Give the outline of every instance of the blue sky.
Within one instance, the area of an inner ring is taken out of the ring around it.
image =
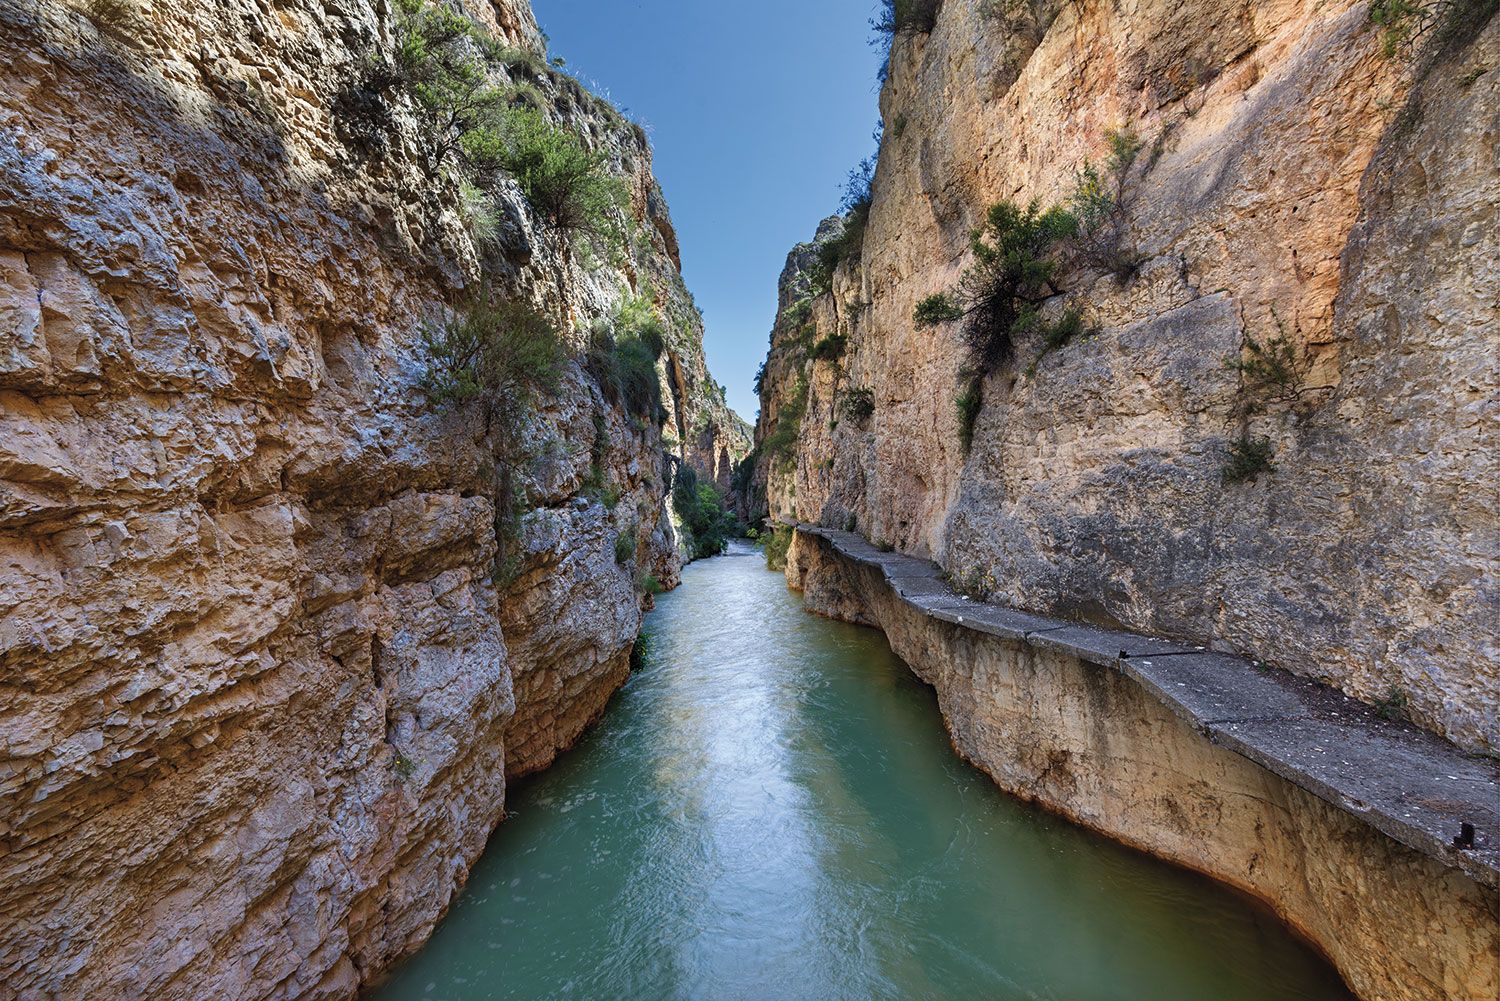
[[[647,127],[655,150],[655,170],[667,196],[680,239],[686,279],[706,317],[706,350],[714,377],[727,386],[729,403],[749,421],[759,405],[752,391],[753,374],[765,354],[775,311],[776,283],[790,247],[811,237],[819,221],[836,210],[847,171],[875,148],[871,136],[878,114],[875,80],[881,54],[868,43],[875,0],[761,0],[749,5],[718,0],[533,0],[536,16],[551,40],[551,55],[565,57],[568,71]]]

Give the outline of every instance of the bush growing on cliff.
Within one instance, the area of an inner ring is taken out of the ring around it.
[[[430,146],[430,170],[434,172],[455,155],[465,155],[477,136],[493,131],[507,102],[504,90],[491,84],[482,55],[489,51],[489,43],[469,18],[445,5],[427,0],[396,0],[396,45],[393,67],[373,66],[367,77],[376,93],[402,84],[422,112]]]
[[[1263,343],[1246,334],[1245,346],[1240,355],[1224,358],[1225,367],[1239,374],[1242,380],[1239,409],[1244,413],[1253,413],[1263,409],[1268,401],[1292,402],[1298,395],[1298,379],[1295,349],[1278,322],[1278,333]]]
[[[498,244],[501,223],[500,215],[490,194],[464,179],[459,186],[459,217],[475,248],[492,249]]]
[[[783,570],[786,565],[788,552],[793,538],[793,529],[786,526],[776,526],[772,532],[763,535],[764,544],[763,549],[768,569],[775,571]]]
[[[609,173],[607,155],[586,149],[579,135],[551,124],[540,112],[530,107],[508,108],[500,128],[473,133],[465,147],[473,159],[496,163],[515,178],[529,202],[551,226],[566,233],[581,235],[616,248],[625,242],[620,220],[629,199],[623,182]]]
[[[662,352],[661,337],[626,329],[618,333],[606,327],[597,327],[592,331],[584,364],[586,369],[594,378],[607,399],[623,406],[627,412],[658,427],[665,423],[668,415],[662,401],[661,384],[657,364]]]
[[[1079,219],[1065,208],[1053,207],[1043,210],[1036,201],[1023,208],[1005,200],[990,207],[983,225],[971,231],[970,248],[974,259],[955,291],[928,297],[919,303],[912,319],[918,328],[958,319],[965,320],[964,334],[972,367],[981,375],[990,373],[1013,356],[1015,336],[1020,332],[1045,328],[1038,309],[1041,300],[1058,293],[1052,282],[1058,263],[1051,255],[1058,242],[1078,235]]]
[[[815,343],[811,350],[811,356],[816,360],[836,361],[844,356],[847,346],[847,336],[841,333],[835,332],[822,338]]]
[[[842,412],[849,420],[862,421],[872,416],[876,408],[873,391],[868,388],[858,387],[849,389],[844,396],[842,403]]]
[[[1222,472],[1223,483],[1230,484],[1254,481],[1260,474],[1274,470],[1274,447],[1267,438],[1253,438],[1247,433],[1242,433],[1239,438],[1229,443],[1229,454]]]
[[[913,319],[916,329],[922,329],[963,318],[964,310],[955,303],[949,294],[940,292],[928,296],[920,301],[915,308]]]
[[[617,535],[614,544],[614,554],[617,565],[628,566],[635,558],[637,546],[634,525]]]
[[[673,490],[673,506],[690,536],[688,542],[690,554],[694,560],[722,554],[728,548],[728,540],[739,532],[739,520],[727,507],[723,497],[714,485],[699,481],[695,471],[685,466],[679,471]]]
[[[618,307],[606,327],[596,327],[592,337],[587,365],[609,398],[621,403],[627,411],[657,426],[664,424],[668,415],[663,403],[661,378],[657,366],[666,350],[665,328],[660,317],[648,299],[641,297],[627,300]]]
[[[426,329],[422,336],[429,364],[419,384],[431,401],[443,405],[482,398],[491,409],[522,410],[529,404],[533,391],[556,390],[566,359],[565,347],[552,324],[527,304],[500,300],[484,289],[451,320],[439,327]]]
[[[843,263],[860,259],[862,254],[864,238],[873,201],[873,183],[877,161],[875,156],[870,156],[852,169],[846,183],[840,209],[844,216],[843,227],[839,236],[819,245],[817,257],[808,274],[809,283],[815,295],[825,293],[831,289],[833,275]]]
[[[942,0],[882,0],[879,12],[870,24],[879,35],[889,38],[902,34],[928,34],[934,29],[938,13],[942,5]]]
[[[778,413],[775,429],[762,442],[763,453],[772,459],[774,467],[785,469],[793,462],[797,443],[800,437],[802,422],[806,409],[809,389],[806,380],[801,380],[791,396]]]

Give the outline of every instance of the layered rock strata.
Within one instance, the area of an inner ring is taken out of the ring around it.
[[[526,88],[547,118],[601,153],[629,191],[630,247],[621,258],[583,255],[503,179],[491,194],[496,234],[476,239],[454,178],[418,156],[422,122],[409,101],[375,101],[384,128],[357,141],[348,113],[375,55],[394,50],[393,5],[362,0],[134,4],[0,0],[0,562],[0,998],[349,998],[426,940],[503,814],[506,777],[541,768],[572,743],[622,680],[641,616],[643,573],[671,585],[679,564],[665,497],[674,461],[718,476],[719,429],[734,425],[702,364],[701,323],[681,282],[675,239],[642,131],[547,64],[526,3],[474,3],[467,13],[515,50],[497,82]],[[434,406],[418,388],[431,361],[422,341],[479,282],[550,316],[581,354],[583,330],[628,298],[647,297],[666,322],[663,389],[674,423],[704,430],[691,447],[623,411],[577,362],[523,420],[532,459],[514,472],[523,509],[497,511],[494,432],[479,406]],[[501,523],[520,522],[503,553]]]
[[[897,37],[880,103],[886,129],[861,253],[834,272],[831,292],[812,295],[805,276],[816,246],[793,252],[762,390],[761,446],[788,427],[793,446],[762,458],[751,508],[860,532],[988,584],[997,599],[1029,610],[1187,639],[1331,682],[1366,702],[1388,704],[1471,750],[1500,748],[1500,504],[1496,407],[1500,397],[1500,160],[1500,25],[1482,4],[1437,4],[1461,17],[1388,56],[1366,2],[1295,3],[942,4],[932,31]],[[968,234],[994,203],[1077,206],[1084,164],[1103,174],[1108,214],[1092,235],[1055,248],[1057,294],[1041,306],[1045,321],[1077,307],[1093,332],[1049,350],[1041,331],[1017,333],[1014,358],[981,380],[982,402],[966,453],[956,399],[968,382],[963,321],[918,329],[915,305],[954,286],[971,262]],[[1284,345],[1286,368],[1267,380],[1225,362],[1255,358],[1252,346]],[[1270,463],[1235,481],[1236,450],[1249,446]],[[848,341],[841,357],[814,357],[808,348],[835,334]],[[848,409],[848,400],[867,391],[872,413]]]
[[[1328,689],[1182,644],[1083,627],[965,599],[943,584],[935,564],[879,550],[851,533],[804,527],[794,535],[786,575],[814,612],[879,628],[920,679],[934,687],[956,751],[1008,791],[1129,844],[1216,877],[1259,897],[1324,950],[1359,996],[1384,1001],[1489,1000],[1500,990],[1500,766],[1462,754],[1430,734],[1386,721]],[[1473,847],[1453,846],[1466,821],[1479,829]]]

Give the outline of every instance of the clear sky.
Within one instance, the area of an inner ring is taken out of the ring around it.
[[[811,238],[819,221],[836,211],[847,171],[875,148],[871,136],[878,116],[876,76],[882,53],[868,44],[875,0],[762,0],[749,4],[710,0],[533,0],[536,16],[551,40],[551,55],[567,59],[567,71],[646,126],[655,150],[655,171],[664,189],[680,239],[685,277],[706,317],[706,350],[713,377],[727,386],[729,403],[749,421],[759,406],[752,390],[753,374],[766,353],[775,310],[777,280],[791,246]]]

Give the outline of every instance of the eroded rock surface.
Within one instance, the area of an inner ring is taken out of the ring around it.
[[[834,274],[831,293],[808,298],[803,280],[810,248],[793,252],[763,386],[760,445],[791,418],[796,447],[758,467],[771,514],[843,528],[934,559],[1013,606],[1206,643],[1333,683],[1365,701],[1386,703],[1470,749],[1500,748],[1500,504],[1496,405],[1500,398],[1500,229],[1500,22],[1469,24],[1438,48],[1386,57],[1365,3],[1041,4],[1030,28],[981,15],[979,4],[943,3],[933,32],[898,37],[881,101],[886,130],[861,259]],[[1067,203],[1085,160],[1104,168],[1110,131],[1131,129],[1143,144],[1122,176],[1116,232],[1064,251],[1047,317],[1076,304],[1099,331],[1044,354],[1037,334],[1019,339],[1015,360],[986,378],[971,453],[963,453],[955,404],[968,361],[957,322],[916,330],[913,307],[929,294],[954,287],[968,262],[968,232],[996,201]],[[1283,336],[1294,360],[1292,383],[1247,400],[1247,380],[1224,360]],[[1242,484],[1223,480],[1231,443],[1243,435],[1273,447],[1275,467]],[[849,339],[841,360],[813,360],[807,348],[834,332]],[[855,390],[870,390],[874,414],[853,418],[843,406]]]
[[[1305,758],[1333,758],[1355,768],[1361,755],[1402,754],[1400,739],[1350,748],[1351,740],[1369,739],[1368,710],[1324,712],[1325,692],[1306,682],[1268,682],[1275,695],[1255,691],[1250,701],[1287,703],[1266,713],[1281,724],[1279,734],[1248,735],[1255,722],[1231,723],[1245,708],[1211,702],[1233,691],[1223,684],[1180,694],[1210,672],[1201,664],[1183,670],[1169,699],[1150,689],[1164,678],[1148,661],[1200,656],[1154,638],[1109,635],[962,600],[932,576],[932,565],[907,569],[859,539],[827,539],[799,530],[788,554],[787,577],[814,612],[883,629],[895,652],[935,691],[955,749],[1005,790],[1120,840],[1210,875],[1258,896],[1323,949],[1359,996],[1384,1001],[1488,1001],[1500,988],[1500,857],[1492,838],[1474,856],[1410,830],[1399,840],[1381,829],[1430,807],[1459,811],[1490,827],[1500,818],[1500,772],[1488,760],[1468,759],[1429,734],[1407,734],[1410,762],[1384,767],[1406,785],[1382,790],[1380,777],[1361,775],[1321,782],[1317,771],[1338,775],[1341,764],[1318,763],[1289,780],[1253,756],[1257,742],[1284,740]],[[1349,794],[1380,795],[1377,811]],[[1460,774],[1430,768],[1446,763]],[[1402,774],[1421,757],[1421,769]]]
[[[159,0],[118,22],[51,0],[0,1],[0,622],[0,998],[348,998],[425,940],[503,814],[506,777],[544,766],[574,741],[623,679],[641,615],[640,574],[676,581],[665,447],[709,477],[742,445],[701,359],[701,322],[680,280],[676,243],[642,132],[536,57],[510,70],[536,87],[549,117],[603,152],[628,186],[636,235],[624,261],[587,261],[537,217],[514,186],[501,189],[497,246],[476,246],[461,223],[453,181],[421,168],[410,110],[398,108],[383,149],[350,143],[339,100],[393,33],[391,4],[359,0],[197,3]],[[653,299],[668,322],[664,390],[675,423],[700,433],[671,442],[614,406],[577,364],[525,424],[538,458],[518,472],[528,497],[519,555],[498,553],[492,435],[479,408],[432,406],[417,387],[427,362],[420,335],[482,278],[576,332],[636,294]],[[476,2],[468,13],[522,51],[541,44],[528,5]],[[587,484],[604,478],[610,504]]]

